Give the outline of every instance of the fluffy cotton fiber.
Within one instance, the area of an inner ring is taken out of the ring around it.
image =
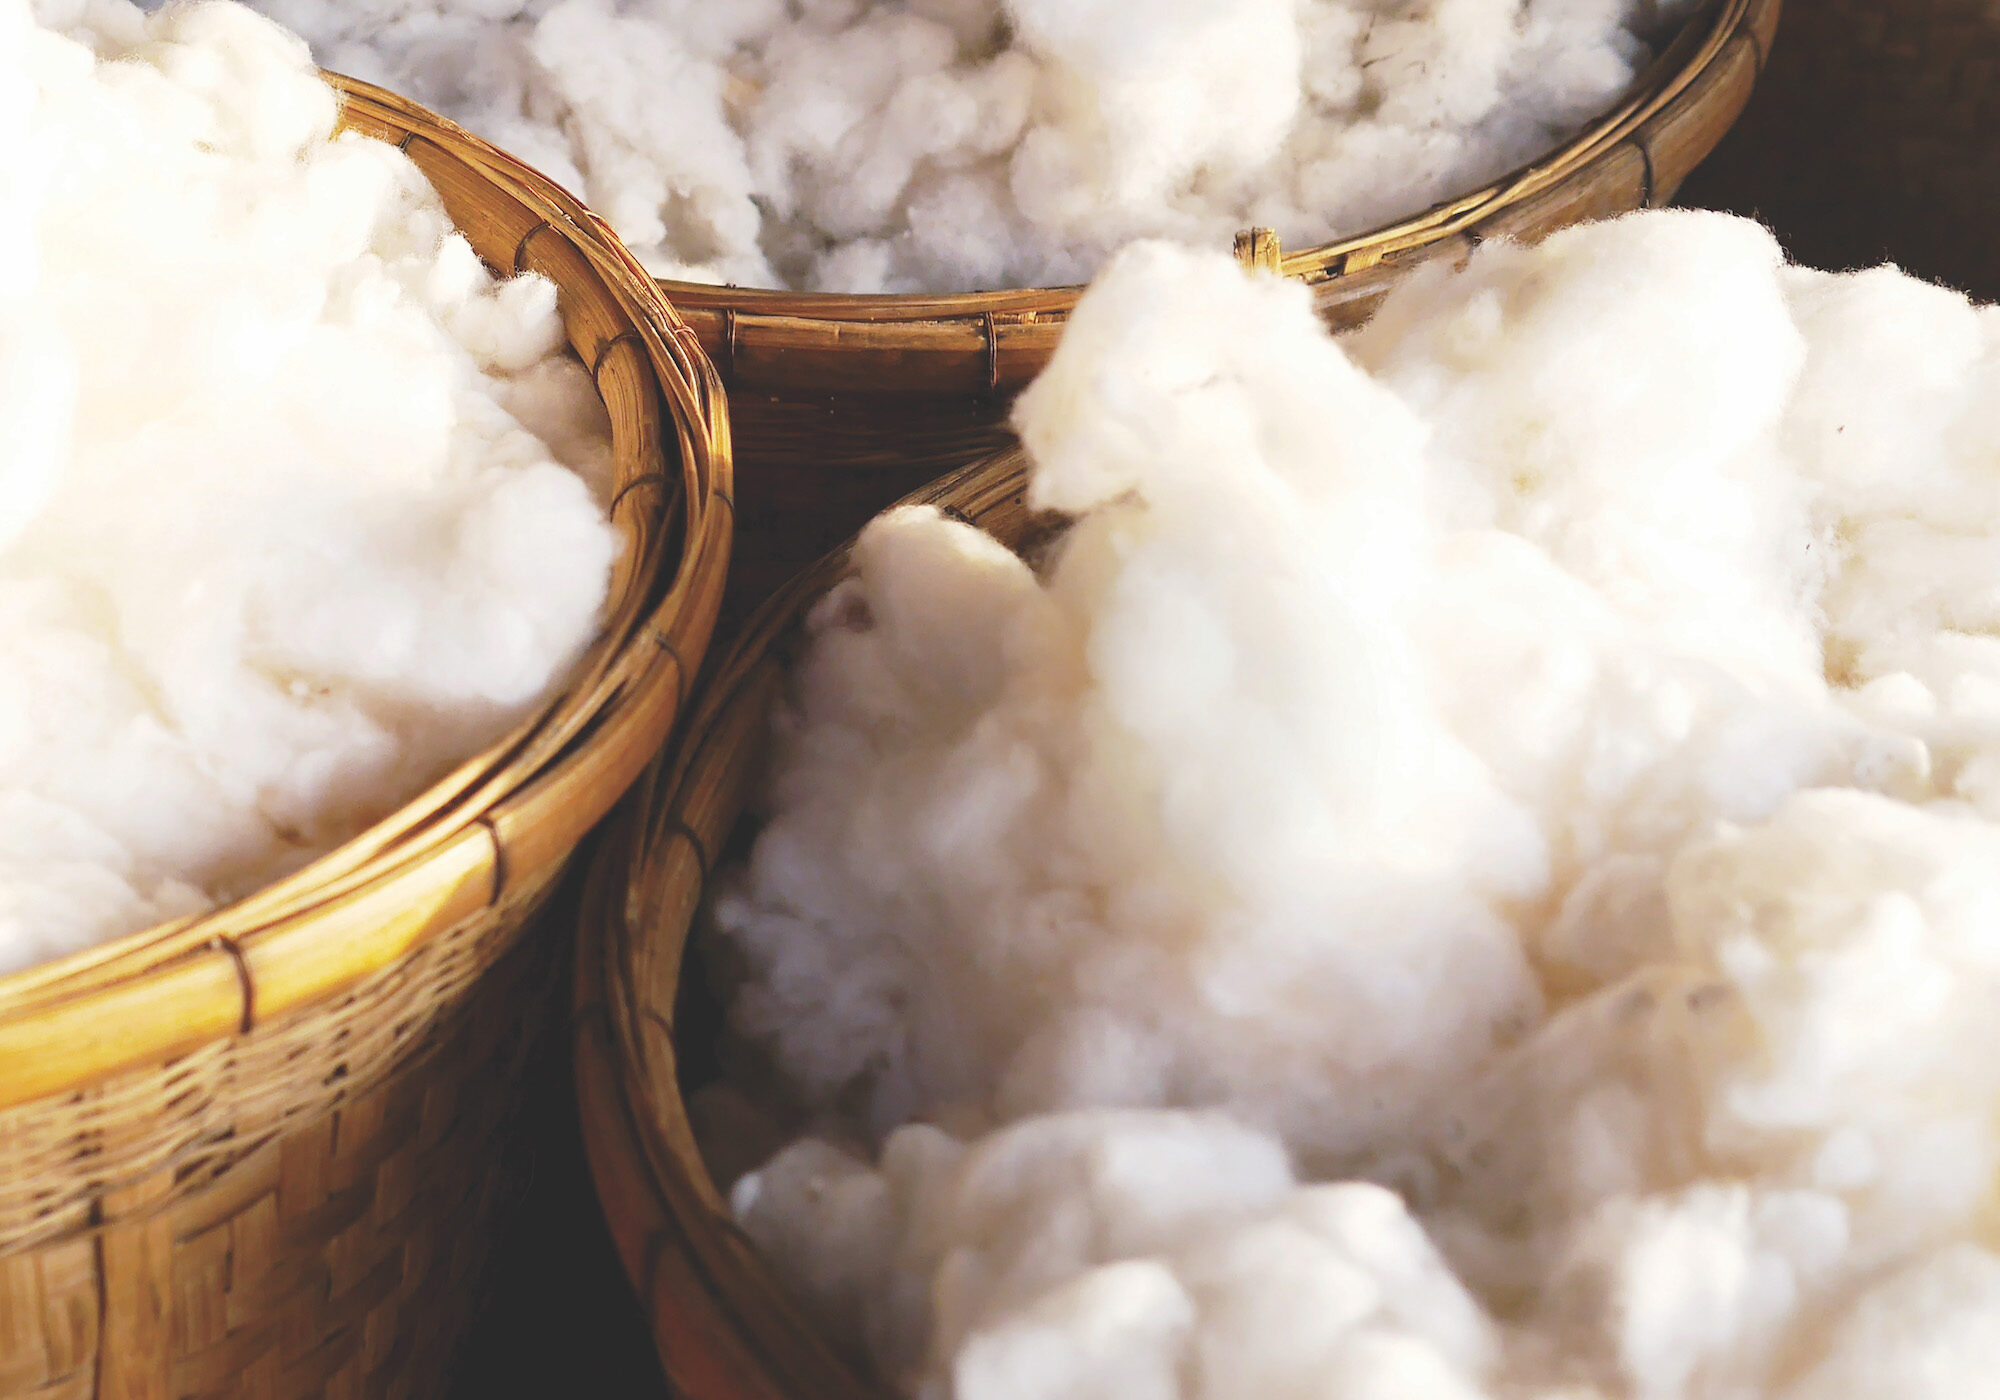
[[[249,10],[216,2],[171,8],[149,18],[120,0],[0,0],[0,508],[0,970],[12,969],[247,892],[348,837],[532,710],[594,632],[616,544],[596,493],[608,471],[608,429],[585,373],[564,357],[553,286],[536,276],[496,282],[457,233],[417,168],[389,144],[333,132],[337,105],[300,42]]]
[[[1306,290],[1159,244],[1122,253],[1085,298],[1052,365],[1018,405],[1036,503],[1078,518],[1039,573],[975,530],[923,509],[890,514],[863,534],[848,578],[817,608],[779,727],[767,825],[715,920],[745,978],[732,1010],[813,1130],[734,1188],[742,1222],[832,1334],[912,1393],[942,1400],[1312,1396],[1319,1400],[1951,1400],[1990,1393],[2000,1358],[2000,1042],[2000,313],[1886,270],[1837,277],[1789,267],[1760,227],[1710,214],[1655,213],[1480,252],[1462,272],[1427,271],[1341,343],[1315,324]]]
[[[1080,282],[1126,240],[1149,235],[1222,248],[1246,224],[1269,225],[1300,246],[1353,234],[1475,188],[1551,148],[1626,92],[1658,39],[1695,8],[1689,0],[883,0],[255,0],[310,41],[323,64],[407,92],[570,182],[661,275],[831,291],[935,291]]]

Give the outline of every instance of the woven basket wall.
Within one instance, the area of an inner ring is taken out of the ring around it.
[[[580,841],[664,741],[715,623],[730,540],[730,454],[720,386],[692,337],[611,233],[558,188],[443,121],[368,86],[341,81],[347,126],[398,143],[432,179],[459,228],[496,269],[542,271],[556,283],[571,346],[592,371],[613,423],[618,493],[611,513],[624,542],[602,633],[554,703],[386,821],[299,874],[234,906],[0,979],[0,1395],[10,1400],[170,1400],[216,1396],[432,1400],[471,1302],[490,1216],[506,1185],[508,1120],[517,1072],[550,994],[555,930],[537,934],[533,917]]]
[[[1773,50],[1765,79],[1741,123],[1684,191],[1685,202],[1759,215],[1775,227],[1795,259],[1838,271],[1889,261],[1992,302],[2000,298],[2000,0],[1813,0],[1793,6]]]
[[[1044,366],[1081,289],[1061,288],[945,296],[847,296],[746,290],[676,282],[666,284],[669,297],[700,336],[729,388],[740,472],[748,486],[730,605],[732,616],[766,595],[907,491],[1005,446],[1010,399]],[[1743,111],[1778,26],[1779,0],[1706,0],[1682,33],[1641,78],[1630,97],[1555,152],[1507,178],[1414,217],[1338,243],[1283,253],[1273,240],[1239,240],[1239,253],[1311,283],[1328,323],[1344,329],[1364,320],[1392,284],[1429,259],[1460,259],[1481,239],[1503,236],[1532,239],[1571,223],[1667,202]]]
[[[697,1148],[683,1095],[683,1065],[708,1058],[701,1025],[715,1018],[702,997],[680,998],[688,936],[717,856],[728,848],[763,760],[772,703],[779,693],[804,613],[845,571],[844,549],[802,574],[760,609],[727,657],[714,671],[670,761],[652,770],[608,826],[589,875],[577,943],[575,1055],[580,1114],[594,1180],[620,1258],[648,1317],[666,1374],[682,1400],[887,1400],[887,1395],[825,1347],[737,1228]],[[908,498],[939,505],[1025,553],[1050,539],[1063,522],[1027,509],[1025,458],[1014,450],[962,470]]]

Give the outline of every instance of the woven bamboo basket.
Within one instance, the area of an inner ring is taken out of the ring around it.
[[[375,88],[338,79],[347,127],[396,142],[430,177],[459,228],[494,268],[541,271],[557,284],[571,347],[592,371],[613,423],[618,490],[611,514],[624,542],[601,635],[545,711],[384,821],[297,875],[227,908],[0,979],[0,1395],[13,1400],[181,1400],[193,1397],[435,1397],[466,1313],[503,1170],[514,1077],[550,992],[552,939],[531,937],[531,919],[582,838],[640,772],[668,733],[717,617],[731,534],[729,439],[720,386],[692,336],[610,232],[560,189],[446,122]]]
[[[698,1149],[685,1100],[706,1075],[720,1021],[697,976],[682,977],[690,938],[715,861],[731,852],[763,761],[769,720],[805,613],[846,571],[844,548],[797,577],[759,610],[711,677],[671,760],[652,769],[608,825],[589,876],[581,912],[575,987],[575,1066],[584,1139],[601,1205],[674,1391],[689,1400],[885,1400],[889,1393],[824,1344],[737,1227]],[[1027,508],[1025,458],[1016,448],[970,466],[906,498],[936,505],[1029,556],[1061,531],[1064,521]]]
[[[1888,261],[1991,301],[2000,299],[2000,121],[2000,5],[1991,0],[1816,0],[1795,8],[1773,53],[1765,82],[1737,128],[1685,191],[1688,202],[1758,215],[1775,227],[1796,259],[1836,271]]]
[[[669,282],[666,293],[701,339],[729,387],[739,466],[749,484],[731,598],[732,613],[762,597],[904,493],[1004,446],[1009,402],[1044,366],[1082,289],[1071,287],[924,297],[805,294]],[[1568,224],[1667,202],[1745,108],[1777,29],[1781,0],[1707,0],[1624,100],[1554,152],[1496,182],[1409,218],[1339,242],[1291,252],[1268,230],[1251,230],[1238,238],[1238,255],[1312,284],[1323,316],[1337,329],[1363,322],[1394,283],[1430,259],[1462,259],[1478,241],[1500,237],[1531,240]]]

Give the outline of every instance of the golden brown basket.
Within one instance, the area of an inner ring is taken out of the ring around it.
[[[1837,271],[1892,260],[1914,273],[1959,287],[1986,301],[2000,296],[2000,63],[2000,7],[1988,0],[1815,0],[1794,9],[1772,54],[1766,79],[1738,128],[1685,190],[1687,202],[1760,215],[1777,229],[1795,259]]]
[[[730,391],[739,465],[750,484],[731,595],[731,612],[766,595],[893,500],[922,483],[1005,446],[1007,404],[1044,366],[1082,289],[1073,287],[924,297],[806,294],[670,282],[666,292],[702,340]],[[1311,283],[1323,316],[1338,329],[1361,323],[1395,282],[1432,258],[1461,259],[1483,238],[1535,238],[1571,223],[1667,202],[1744,110],[1778,24],[1780,0],[1708,0],[1622,103],[1554,152],[1497,182],[1410,218],[1340,242],[1290,253],[1262,230],[1239,238],[1238,253]]]
[[[523,936],[579,841],[638,774],[668,733],[715,624],[731,537],[731,458],[721,387],[691,335],[607,228],[552,184],[438,117],[370,86],[339,79],[346,126],[398,143],[432,179],[460,230],[496,269],[542,271],[557,284],[571,346],[592,370],[613,422],[618,491],[611,513],[625,543],[601,635],[547,710],[380,824],[295,876],[223,910],[0,979],[0,1397],[168,1400],[199,1396],[434,1398],[466,1312],[505,1153],[503,1129],[524,1047],[549,993],[550,939]]]
[[[701,1055],[698,1031],[682,1044],[676,1028],[705,1009],[698,998],[679,1003],[688,936],[714,862],[730,843],[763,760],[769,717],[802,616],[846,569],[845,549],[799,576],[761,608],[710,680],[671,761],[653,768],[606,828],[585,892],[577,953],[575,1062],[583,1133],[600,1202],[675,1392],[688,1400],[879,1400],[887,1394],[824,1345],[737,1228],[697,1148],[683,1096],[682,1054]],[[1061,528],[1060,518],[1035,515],[1026,504],[1026,462],[1017,449],[975,464],[907,498],[938,505],[1020,551],[1030,551]]]

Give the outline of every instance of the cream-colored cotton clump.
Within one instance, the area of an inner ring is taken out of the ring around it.
[[[1200,1115],[1095,1112],[1033,1117],[968,1146],[928,1125],[906,1127],[890,1137],[877,1172],[825,1144],[804,1142],[743,1183],[736,1200],[757,1245],[788,1263],[815,1315],[839,1333],[864,1338],[887,1373],[910,1389],[987,1400],[1016,1396],[1176,1396],[1185,1384],[1204,1395],[1290,1393],[1310,1376],[1319,1393],[1341,1397],[1404,1394],[1456,1400],[1492,1362],[1496,1332],[1392,1192],[1360,1183],[1299,1187],[1278,1142],[1226,1120]],[[1384,1390],[1389,1375],[1405,1390]]]
[[[1470,190],[1549,150],[1628,90],[1657,40],[1694,9],[1688,0],[926,0],[255,0],[310,41],[324,64],[407,92],[570,183],[662,275],[837,292],[950,290],[1078,283],[1124,242],[1149,235],[1222,248],[1246,224],[1270,225],[1300,247],[1356,233]]]
[[[585,373],[564,357],[553,286],[536,276],[497,282],[456,232],[418,169],[389,144],[334,132],[338,104],[298,41],[247,9],[219,3],[181,5],[148,17],[121,0],[0,0],[0,486],[0,970],[11,969],[246,892],[348,837],[531,711],[594,632],[616,543],[598,498],[609,468],[607,423]]]
[[[735,1187],[744,1225],[833,1332],[922,1396],[1567,1400],[1850,1400],[1985,1394],[2000,1358],[2000,1042],[2000,415],[2000,314],[1887,270],[1838,277],[1786,266],[1766,231],[1719,215],[1657,212],[1480,253],[1406,284],[1367,329],[1336,343],[1314,321],[1305,289],[1243,274],[1224,257],[1141,244],[1112,262],[1018,412],[1035,502],[1078,518],[1039,570],[929,509],[894,512],[863,534],[849,577],[817,608],[779,725],[766,826],[715,920],[745,979],[732,1011],[814,1130]]]

